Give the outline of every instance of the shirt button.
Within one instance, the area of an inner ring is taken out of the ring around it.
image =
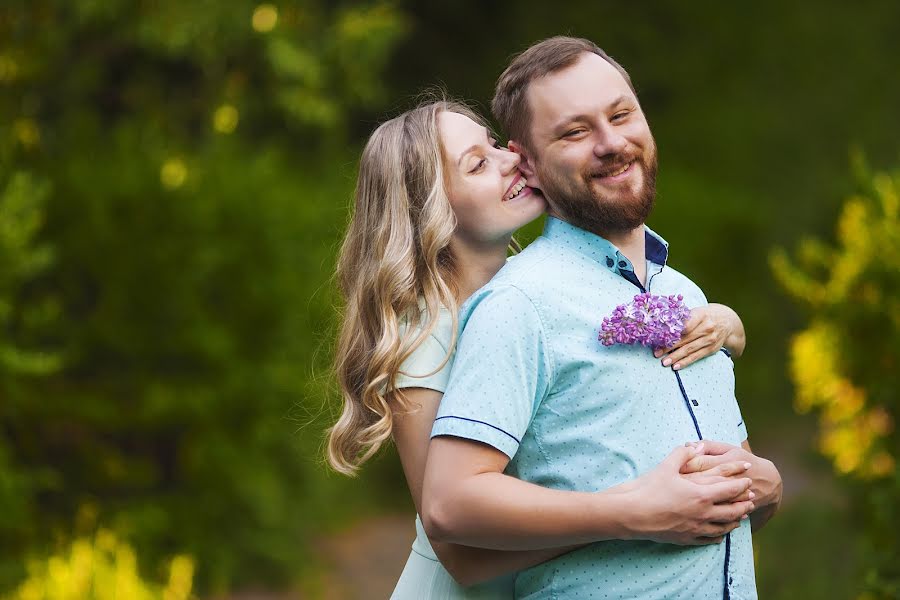
[[[609,257],[606,258],[606,263],[608,267],[613,267],[614,263],[613,259]]]
[[[627,265],[628,264],[624,261],[619,261],[618,265],[619,265],[620,268],[625,268]]]

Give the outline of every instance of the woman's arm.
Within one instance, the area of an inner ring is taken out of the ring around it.
[[[439,542],[430,540],[436,554],[446,569],[460,585],[468,586],[490,580],[502,575],[533,566],[572,550],[578,546],[560,547],[521,551],[507,551],[479,548]],[[421,503],[424,474],[431,430],[442,394],[436,391],[422,388],[407,388],[403,391],[412,406],[420,406],[418,410],[404,414],[394,414],[393,436],[417,511],[421,514]]]
[[[724,347],[733,357],[740,357],[746,345],[746,338],[743,323],[735,311],[727,306],[714,303],[692,309],[680,341],[669,348],[655,351],[655,357],[660,358],[667,354],[663,360],[663,367],[672,365],[675,370],[681,369],[700,359],[713,354]]]

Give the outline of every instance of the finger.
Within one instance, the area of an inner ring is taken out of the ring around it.
[[[688,462],[698,455],[698,453],[703,451],[705,444],[691,445],[686,445],[675,447],[661,463],[661,465],[666,465],[680,472]]]
[[[690,328],[692,329],[685,328],[682,333],[680,339],[668,347],[657,349],[653,354],[658,358],[659,358],[666,354],[668,354],[701,337],[697,327]]]
[[[741,502],[735,502],[731,504],[724,504],[716,505],[710,513],[709,522],[720,524],[728,523],[738,521],[755,510],[755,504],[751,501],[743,501]]]
[[[686,462],[682,467],[681,473],[685,474],[695,472],[706,471],[714,468],[723,462],[723,459],[716,455],[702,454],[698,454]]]
[[[732,450],[741,449],[737,446],[723,442],[714,440],[703,440],[704,446],[704,453],[711,455],[722,455]]]
[[[691,362],[699,358],[713,353],[713,345],[711,340],[706,338],[699,338],[685,344],[664,358],[662,362],[663,366],[675,365],[673,368],[681,368],[691,363],[685,364],[685,360],[692,355],[699,354],[700,356],[692,359]]]
[[[745,492],[728,501],[733,503],[736,502],[744,502],[752,500],[755,498],[755,494],[750,488]]]
[[[748,478],[740,478],[738,479],[730,479],[724,482],[705,486],[704,491],[708,500],[714,503],[726,502],[732,500],[748,490],[752,484],[752,480]]]
[[[703,484],[717,483],[728,480],[730,478],[743,475],[749,468],[750,463],[740,462],[730,462],[714,466],[705,470],[681,473],[696,483]],[[708,457],[707,460],[714,461],[715,457]]]
[[[748,470],[752,465],[748,462],[736,461],[722,464],[710,470],[710,474],[717,475],[724,477],[729,477],[742,474]]]

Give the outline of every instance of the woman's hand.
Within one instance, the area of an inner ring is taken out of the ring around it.
[[[735,311],[723,304],[709,304],[692,309],[680,341],[667,349],[657,349],[653,354],[658,358],[665,356],[662,362],[663,366],[671,366],[675,370],[681,369],[724,348],[736,358],[742,354],[746,342],[743,324]]]

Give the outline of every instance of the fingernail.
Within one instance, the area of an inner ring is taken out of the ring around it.
[[[749,518],[749,516],[750,515],[746,514],[741,517],[741,520],[744,520]]]
[[[703,441],[696,444],[696,450],[698,453],[702,451],[704,447]]]
[[[750,491],[748,495],[749,499],[751,499],[755,498],[755,493],[751,491]]]
[[[678,370],[682,367],[681,366],[680,364],[676,364],[673,366],[673,370]]]
[[[751,463],[747,462],[745,462],[744,465],[745,469],[748,469],[752,467]]]
[[[668,367],[671,363],[672,362],[671,359],[667,358],[662,361],[663,366]]]

